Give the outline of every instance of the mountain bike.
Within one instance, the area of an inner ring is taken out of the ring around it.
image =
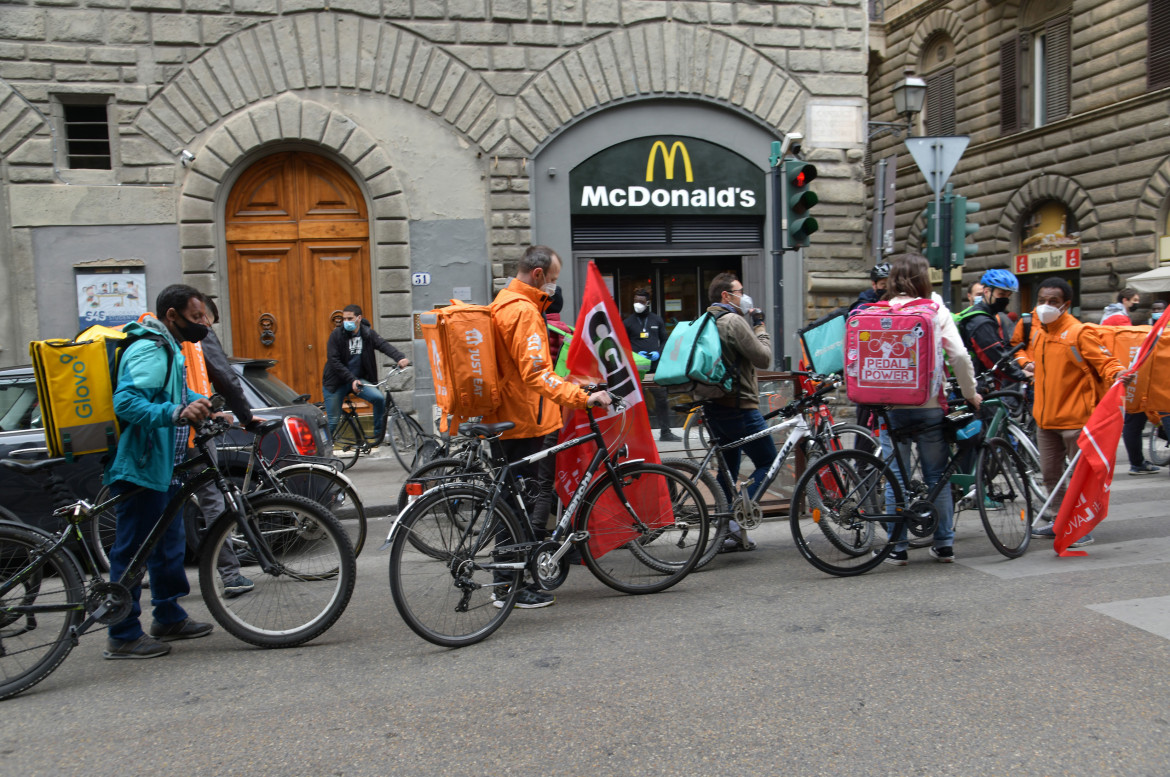
[[[200,553],[199,580],[202,597],[213,617],[227,632],[244,641],[262,647],[290,647],[310,641],[330,628],[345,610],[353,590],[357,567],[348,537],[329,512],[307,498],[268,491],[245,495],[215,466],[206,443],[227,428],[226,422],[213,418],[203,423],[195,440],[199,455],[177,466],[181,470],[209,467],[229,507],[210,527]],[[124,620],[131,613],[132,589],[143,581],[147,559],[185,505],[190,493],[184,486],[168,505],[118,580],[105,580],[84,538],[84,526],[96,512],[107,510],[144,490],[137,487],[96,506],[82,500],[60,506],[55,512],[69,521],[61,531],[54,533],[0,520],[0,700],[20,693],[49,676],[84,635],[98,625],[107,626]],[[255,585],[249,593],[233,597],[226,594],[215,565],[220,549],[229,546]],[[57,458],[31,462],[4,459],[0,464],[28,474],[50,471],[66,460]],[[69,548],[80,546],[80,557]]]
[[[326,508],[342,524],[353,546],[356,559],[364,546],[367,527],[367,519],[363,503],[352,482],[342,473],[337,471],[334,460],[303,457],[270,461],[263,456],[261,444],[264,437],[279,428],[282,419],[272,419],[260,423],[256,428],[252,443],[240,446],[216,445],[219,452],[243,451],[248,453],[247,466],[242,476],[228,475],[244,493],[265,489],[306,497]],[[190,481],[191,495],[183,511],[188,547],[193,555],[201,543],[204,523],[218,516],[204,516],[195,495],[206,485],[214,482],[215,474],[211,470],[193,471]],[[99,510],[95,508],[88,529],[96,561],[104,572],[109,569],[109,552],[113,545],[116,529],[116,517],[112,509]],[[111,496],[108,487],[103,486],[95,498],[95,504],[101,505],[109,501]]]
[[[570,569],[566,556],[575,546],[587,567],[604,584],[623,593],[640,594],[666,590],[686,577],[703,551],[707,537],[707,511],[696,489],[675,469],[639,461],[616,462],[622,448],[610,449],[591,409],[588,413],[590,432],[509,464],[496,438],[514,423],[473,424],[470,431],[490,441],[494,468],[491,485],[453,479],[424,491],[421,483],[411,484],[417,498],[397,517],[390,531],[390,588],[396,608],[413,632],[435,644],[454,648],[480,642],[500,627],[512,610],[526,573],[541,590],[554,590],[564,582]],[[533,537],[513,472],[571,447],[593,443],[594,455],[547,541]],[[606,387],[586,387],[591,393]]]
[[[974,501],[988,536],[996,550],[1011,559],[1022,555],[1028,547],[1034,508],[1025,465],[1008,441],[994,437],[975,438],[974,467],[968,468],[953,446],[958,433],[975,419],[974,412],[961,410],[946,415],[940,424],[920,424],[888,432],[895,444],[889,459],[861,450],[840,450],[826,454],[809,466],[796,484],[790,510],[790,525],[799,553],[815,567],[834,576],[860,575],[881,563],[899,542],[933,535],[940,518],[935,502],[945,487],[974,488]],[[929,487],[916,477],[903,448],[916,437],[941,425],[952,444],[946,465],[937,482]],[[875,411],[889,430],[887,410],[879,407]],[[1001,402],[990,398],[988,405]]]
[[[385,402],[383,421],[385,440],[390,446],[397,460],[405,471],[410,472],[420,457],[433,456],[439,447],[440,441],[436,435],[426,433],[416,419],[399,408],[388,385],[393,377],[405,372],[406,368],[394,367],[388,370],[386,378],[374,385],[376,389],[383,391]],[[354,402],[351,396],[347,396],[337,423],[332,431],[334,456],[340,460],[344,469],[350,468],[362,454],[369,454],[374,446],[380,445],[383,441],[365,433]]]
[[[727,444],[712,443],[701,460],[667,458],[662,462],[684,473],[703,496],[710,515],[711,528],[709,545],[695,566],[700,568],[712,560],[729,536],[731,519],[748,530],[758,527],[763,519],[762,501],[789,454],[798,447],[804,454],[807,463],[833,450],[852,449],[874,452],[879,447],[869,428],[855,424],[835,422],[824,399],[842,384],[839,376],[822,376],[803,372],[798,374],[810,378],[817,386],[813,392],[793,400],[783,407],[763,415],[766,421],[779,416],[788,420]],[[754,494],[749,494],[747,483],[733,483],[724,453],[773,433],[792,430]],[[676,408],[681,412],[693,412],[705,419],[701,402]]]

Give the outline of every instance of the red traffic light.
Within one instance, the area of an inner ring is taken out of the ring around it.
[[[787,160],[785,164],[788,180],[791,186],[797,189],[803,189],[817,177],[817,170],[814,165],[796,160]]]

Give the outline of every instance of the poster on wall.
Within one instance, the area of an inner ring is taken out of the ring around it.
[[[94,269],[76,270],[76,283],[79,330],[97,324],[113,327],[118,327],[135,320],[148,309],[145,268]]]

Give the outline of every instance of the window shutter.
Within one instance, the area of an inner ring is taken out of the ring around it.
[[[1148,43],[1147,74],[1148,88],[1152,90],[1170,86],[1170,0],[1149,0],[1148,23]]]
[[[954,68],[947,68],[930,75],[925,78],[927,87],[925,107],[925,129],[927,136],[946,136],[955,134],[956,122]]]
[[[1047,121],[1052,122],[1066,117],[1070,114],[1071,70],[1071,17],[1064,16],[1049,21],[1045,26],[1046,56],[1046,104],[1045,109]]]
[[[1018,37],[1014,34],[1000,45],[1000,94],[1001,134],[1011,134],[1021,130],[1020,103],[1020,49]]]

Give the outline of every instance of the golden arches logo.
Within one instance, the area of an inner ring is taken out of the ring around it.
[[[648,158],[646,169],[646,182],[653,182],[654,166],[656,158],[660,150],[663,158],[666,179],[674,180],[675,158],[676,152],[681,152],[684,165],[686,182],[693,183],[693,172],[689,154],[683,142],[675,140],[668,151],[664,141],[658,140],[652,146]]]

